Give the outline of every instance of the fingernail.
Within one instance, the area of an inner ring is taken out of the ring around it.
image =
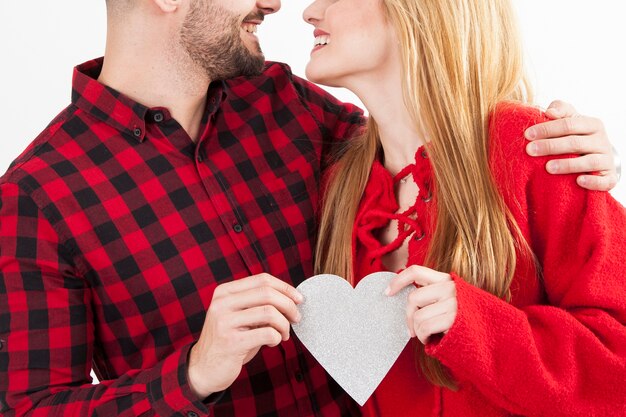
[[[390,287],[388,286],[387,286],[384,292],[385,295],[388,296],[390,295],[391,291]]]
[[[551,173],[558,173],[560,169],[560,164],[556,161],[549,161],[546,166],[548,172]]]
[[[538,147],[536,143],[530,143],[527,147],[527,153],[532,156],[536,156],[538,153]]]
[[[537,134],[535,129],[531,128],[530,128],[525,131],[525,135],[527,139],[535,139]]]
[[[588,178],[585,176],[579,176],[578,179],[578,183],[580,186],[584,186],[588,184]]]
[[[299,302],[303,302],[304,300],[304,298],[302,294],[298,292],[296,292],[296,300]]]

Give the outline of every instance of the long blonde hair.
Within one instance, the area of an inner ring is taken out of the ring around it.
[[[531,93],[524,73],[523,53],[513,8],[509,0],[382,0],[388,21],[396,28],[402,56],[404,100],[416,123],[428,139],[427,148],[434,173],[437,218],[425,265],[436,270],[457,273],[470,283],[508,301],[516,265],[516,248],[523,254],[532,255],[494,182],[489,166],[489,116],[499,102],[509,100],[529,102]],[[376,121],[370,118],[367,130],[362,137],[350,141],[334,166],[323,200],[316,256],[316,268],[318,272],[339,274],[353,283],[354,275],[352,260],[352,231],[358,206],[370,173],[371,166],[381,149]],[[454,389],[455,383],[436,359],[425,355],[423,348],[417,353],[425,375],[435,384]]]

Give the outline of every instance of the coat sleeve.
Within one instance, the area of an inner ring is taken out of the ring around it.
[[[499,128],[498,135],[509,137],[503,148],[508,154],[514,147],[515,178],[509,177],[507,186],[515,192],[518,208],[511,208],[537,259],[541,273],[538,278],[545,302],[518,308],[454,276],[457,285],[458,315],[450,331],[442,338],[427,346],[427,352],[441,361],[461,384],[470,383],[494,403],[514,414],[533,416],[609,416],[626,415],[626,210],[609,193],[588,191],[576,186],[575,175],[555,176],[544,171],[545,159],[533,159],[524,155],[523,129],[534,123],[530,113],[520,119],[506,122]],[[496,176],[500,182],[507,176]]]

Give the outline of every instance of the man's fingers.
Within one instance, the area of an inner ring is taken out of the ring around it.
[[[560,155],[567,154],[600,153],[604,152],[604,144],[593,136],[577,136],[575,135],[562,138],[547,139],[531,141],[526,147],[527,153],[532,156]]]
[[[280,333],[271,327],[261,327],[259,328],[250,330],[243,332],[243,348],[247,350],[252,350],[262,346],[267,346],[274,347],[281,343],[282,337]]]
[[[604,126],[601,120],[590,117],[582,116],[580,117],[571,117],[554,120],[538,124],[528,128],[525,132],[525,137],[529,140],[535,140],[555,138],[576,135],[586,135],[599,132],[604,130]]]
[[[252,288],[236,294],[222,300],[225,308],[231,311],[238,311],[256,307],[271,306],[275,308],[291,322],[298,322],[300,319],[300,314],[294,301],[283,293],[269,286],[261,286]]]
[[[613,167],[613,162],[611,158],[603,154],[589,154],[573,158],[551,160],[546,163],[546,170],[552,174],[563,174],[611,171]]]
[[[577,184],[582,187],[590,190],[597,191],[608,191],[614,188],[617,184],[617,176],[614,174],[610,174],[606,175],[582,175],[577,178]]]
[[[582,175],[577,178],[578,185],[591,190],[608,191],[616,185],[618,180],[616,168],[615,155],[611,150],[611,146],[602,121],[591,117],[574,115],[576,117],[569,117],[540,124],[531,127],[526,130],[525,135],[531,142],[526,145],[526,152],[532,156],[553,156],[568,154],[577,154],[582,156],[571,159],[557,159],[549,161],[546,165],[546,170],[552,174],[567,174],[576,173],[581,174],[594,173],[593,177],[589,175]],[[574,112],[573,108],[566,103],[557,102],[550,105],[558,111]]]
[[[577,110],[571,104],[559,100],[555,100],[550,104],[545,113],[552,119],[556,119],[566,117],[573,117],[578,116]]]
[[[234,294],[249,290],[254,288],[265,287],[265,286],[273,288],[291,298],[294,302],[299,303],[303,301],[303,297],[294,287],[279,279],[268,274],[264,273],[222,284],[216,290],[216,292],[223,296],[225,295]]]
[[[273,306],[266,305],[264,306],[260,306],[236,312],[231,315],[229,325],[234,328],[243,329],[253,329],[261,327],[271,327],[281,334],[283,340],[288,340],[290,332],[290,324],[283,314],[281,313]]]

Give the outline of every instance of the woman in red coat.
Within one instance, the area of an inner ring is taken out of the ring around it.
[[[546,159],[527,156],[525,130],[547,116],[533,106],[523,70],[522,50],[510,0],[316,0],[305,12],[304,19],[315,26],[316,43],[306,74],[311,80],[329,85],[347,87],[359,96],[371,114],[365,134],[342,149],[327,179],[317,254],[318,271],[345,276],[354,284],[373,271],[401,271],[388,290],[391,296],[406,286],[415,285],[407,302],[406,323],[413,339],[363,409],[366,416],[626,416],[626,210],[608,194],[578,188],[574,175],[552,176],[545,171]]]

